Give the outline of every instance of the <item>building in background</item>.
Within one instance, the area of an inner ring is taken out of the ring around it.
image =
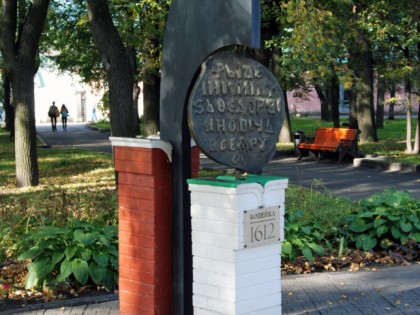
[[[103,94],[103,90],[96,91],[87,85],[80,82],[79,78],[74,75],[57,73],[50,69],[40,68],[35,78],[35,115],[36,123],[46,123],[50,121],[48,114],[48,110],[54,100],[57,107],[61,108],[61,104],[65,104],[69,111],[68,123],[85,123],[92,121],[93,109],[96,108],[96,115],[97,119],[103,119],[103,114],[97,109]]]

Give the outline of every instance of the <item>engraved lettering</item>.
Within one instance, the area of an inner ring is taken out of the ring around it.
[[[189,103],[189,125],[195,140],[205,154],[223,164],[251,172],[261,170],[263,164],[268,162],[274,153],[276,143],[281,126],[284,111],[283,106],[283,93],[276,80],[265,67],[252,60],[226,51],[212,56],[203,64],[200,76],[192,90]],[[262,232],[269,234],[269,226]]]
[[[216,127],[217,133],[225,133],[226,131],[226,120],[224,119],[217,119],[216,123]]]

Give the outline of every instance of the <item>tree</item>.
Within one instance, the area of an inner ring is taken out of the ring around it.
[[[132,116],[136,130],[139,124],[139,119],[137,102],[140,91],[139,82],[143,81],[143,108],[144,112],[143,123],[143,135],[157,132],[159,120],[159,85],[160,77],[159,73],[161,49],[164,33],[164,28],[169,5],[169,0],[144,0],[137,2],[130,2],[118,0],[107,1],[109,14],[127,53],[133,79],[132,95],[134,112]],[[89,28],[90,24],[86,11],[85,1],[75,1],[70,3],[58,2],[53,5],[52,19],[50,23],[50,29],[49,38],[57,53],[50,56],[62,71],[70,71],[79,75],[84,82],[92,85],[110,87],[107,81],[107,74],[101,64],[102,57],[99,56]],[[111,121],[111,125],[116,122]]]
[[[6,75],[10,79],[12,88],[13,102],[15,113],[14,125],[15,129],[16,182],[18,187],[33,186],[38,185],[39,180],[36,143],[36,138],[34,100],[34,77],[38,68],[38,64],[37,59],[39,42],[46,18],[49,4],[49,0],[33,0],[27,3],[24,1],[2,0],[2,6],[0,43],[3,56]]]
[[[95,44],[99,51],[106,74],[109,86],[110,115],[111,121],[111,131],[113,136],[128,137],[135,137],[136,133],[136,127],[133,122],[132,118],[135,114],[133,98],[133,86],[134,84],[133,69],[129,61],[129,55],[114,24],[113,23],[107,0],[91,0],[87,2],[88,4],[88,10],[90,23],[93,37]]]
[[[419,83],[415,74],[419,63],[418,47],[420,42],[419,26],[420,22],[420,9],[418,0],[403,0],[398,2],[376,1],[372,1],[372,5],[366,13],[368,19],[367,28],[370,32],[370,37],[374,47],[380,48],[374,50],[375,56],[375,62],[377,71],[384,77],[391,88],[390,110],[389,117],[393,118],[392,106],[395,100],[395,86],[398,84],[403,84],[407,99],[406,103],[407,123],[406,153],[419,153],[420,140],[417,131],[413,147],[411,129],[412,120],[412,112],[411,95],[416,92],[416,85],[418,90]]]

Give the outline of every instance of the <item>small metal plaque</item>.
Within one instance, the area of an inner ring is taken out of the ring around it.
[[[211,56],[203,63],[200,75],[193,88],[190,97],[188,106],[189,118],[189,126],[194,139],[202,151],[210,158],[220,163],[236,169],[254,173],[260,172],[265,164],[271,160],[276,150],[276,145],[284,117],[284,99],[282,90],[277,80],[271,72],[262,65],[254,60],[237,55],[231,52],[222,52]]]
[[[249,247],[272,243],[279,242],[280,238],[280,207],[267,207],[265,208],[261,208],[244,212],[244,247]]]

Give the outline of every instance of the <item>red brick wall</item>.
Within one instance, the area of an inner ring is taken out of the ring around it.
[[[198,146],[195,146],[191,147],[191,178],[197,178],[198,176],[200,164],[199,158],[200,152],[200,150]]]
[[[171,197],[172,193],[171,182],[171,170],[172,166],[166,154],[161,149],[156,149],[125,147],[114,147],[115,169],[118,173],[119,219],[119,284],[120,314],[128,315],[167,314],[172,314],[172,277],[171,270],[172,266],[171,245]]]

